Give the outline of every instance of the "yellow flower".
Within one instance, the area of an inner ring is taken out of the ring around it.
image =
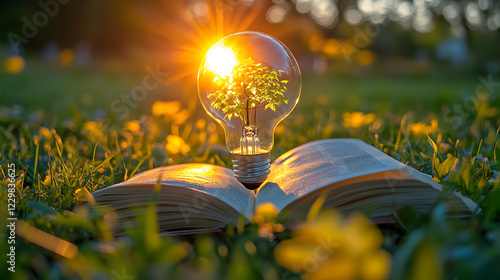
[[[40,135],[44,137],[43,138],[47,139],[51,139],[52,137],[52,132],[48,129],[44,127],[40,127],[39,132]]]
[[[17,55],[15,55],[10,57],[5,60],[5,64],[4,66],[5,72],[10,73],[16,74],[22,72],[22,71],[24,68],[25,64],[24,60],[21,56]]]
[[[340,280],[355,279],[356,273],[356,269],[355,263],[348,258],[342,255],[340,256],[331,258],[327,260],[320,266],[315,270],[308,274],[308,277],[305,279],[322,280]]]
[[[262,223],[273,222],[275,221],[279,211],[277,207],[272,203],[271,202],[267,202],[259,205],[256,210],[253,218],[254,222],[258,223]]]
[[[389,254],[381,249],[382,235],[376,226],[371,223],[364,215],[354,215],[345,220],[336,211],[330,210],[320,214],[317,219],[309,221],[299,226],[294,233],[294,237],[279,243],[274,252],[277,262],[286,268],[294,272],[302,272],[304,277],[308,279],[354,279],[373,280],[386,279],[389,274],[391,260]]]
[[[178,101],[165,102],[161,101],[157,101],[153,104],[152,108],[152,112],[153,116],[157,116],[156,117],[164,115],[171,116],[177,113],[181,108],[181,103]]]
[[[330,57],[334,57],[340,54],[342,49],[341,47],[341,43],[337,40],[333,38],[331,38],[327,40],[323,46],[323,51],[326,55]]]
[[[132,132],[136,132],[140,130],[140,125],[139,121],[135,120],[134,121],[130,121],[125,123],[124,125],[124,129]]]
[[[357,54],[356,59],[359,64],[363,66],[367,66],[373,64],[375,58],[374,54],[370,51],[366,50],[362,50]]]
[[[276,261],[281,265],[291,271],[296,273],[301,272],[307,272],[311,273],[313,271],[307,271],[307,264],[308,260],[314,256],[314,252],[317,247],[320,254],[324,254],[328,256],[328,251],[323,248],[321,248],[313,238],[303,237],[294,237],[294,238],[283,241],[279,243],[275,249],[274,254]],[[316,260],[314,267],[318,267],[318,264]],[[321,260],[326,262],[326,258]]]
[[[175,263],[179,262],[186,257],[190,249],[190,245],[186,242],[181,242],[183,243],[179,243],[171,245],[172,246],[168,248],[169,252],[167,255],[167,260],[171,263]]]
[[[60,65],[65,66],[67,66],[71,64],[73,60],[74,56],[74,54],[73,50],[67,48],[62,50],[61,51],[59,55],[59,61]]]
[[[196,122],[196,128],[200,130],[203,130],[204,129],[206,125],[206,121],[203,119],[198,119]]]
[[[88,136],[91,140],[92,141],[97,141],[97,140],[102,138],[103,136],[104,135],[102,130],[101,129],[101,123],[98,122],[88,121],[83,124],[83,130],[86,131]]]
[[[254,215],[251,220],[259,225],[258,236],[265,237],[270,239],[274,239],[274,233],[279,232],[284,232],[284,227],[281,223],[277,223],[277,219],[279,210],[273,203],[268,202],[259,205],[256,210]]]
[[[176,114],[174,116],[173,122],[176,124],[181,124],[185,123],[190,116],[190,114],[189,110],[185,109],[182,110]]]
[[[359,128],[360,127],[371,123],[375,120],[375,116],[373,113],[365,114],[361,112],[354,112],[350,113],[347,112],[343,113],[343,123],[345,127]]]
[[[432,120],[431,123],[431,125],[429,126],[423,123],[415,123],[410,125],[410,130],[414,135],[419,136],[425,135],[427,133],[432,133],[437,130],[438,126],[438,124],[437,120]]]
[[[180,137],[176,135],[168,135],[167,138],[167,142],[165,146],[166,152],[172,155],[177,154],[187,155],[188,154],[190,150],[190,146]]]
[[[90,121],[88,121],[84,123],[83,128],[84,129],[90,132],[92,132],[100,129],[100,124],[96,122]]]
[[[389,275],[390,271],[390,265],[386,265],[391,263],[391,258],[390,254],[382,250],[380,250],[366,256],[362,263],[361,268],[361,278],[367,280],[371,280],[384,279],[379,276],[384,275]]]
[[[357,214],[350,217],[344,224],[342,228],[342,234],[344,237],[345,244],[346,244],[352,254],[361,256],[367,252],[371,252],[377,249],[382,245],[383,237],[378,228],[371,223],[369,221],[366,217],[359,214]]]
[[[425,279],[434,280],[443,279],[443,265],[439,259],[439,253],[435,245],[425,240],[419,247],[416,251],[415,264],[411,271],[412,279]]]

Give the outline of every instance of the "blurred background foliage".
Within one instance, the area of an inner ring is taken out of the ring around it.
[[[7,262],[0,262],[1,279],[163,279],[167,277],[186,279],[325,279],[493,279],[499,274],[500,248],[500,204],[498,150],[500,59],[500,2],[492,0],[288,0],[90,1],[67,0],[23,1],[4,0],[0,5],[0,129],[1,201],[6,205],[7,164],[16,163],[17,216],[21,221],[16,245],[18,274],[7,274]],[[211,45],[227,34],[247,30],[267,32],[285,43],[297,57],[303,74],[302,98],[294,112],[276,130],[273,158],[301,144],[318,139],[340,137],[360,138],[402,162],[433,176],[447,191],[456,190],[476,201],[483,212],[466,220],[449,220],[446,207],[439,203],[426,215],[417,217],[412,206],[394,212],[397,224],[373,226],[363,215],[344,217],[333,211],[319,214],[292,231],[283,227],[286,215],[278,215],[269,204],[258,211],[250,226],[230,225],[220,234],[187,237],[159,238],[155,225],[154,201],[125,240],[115,240],[108,229],[115,219],[112,211],[94,205],[91,191],[125,180],[137,172],[160,166],[190,162],[203,162],[231,167],[231,155],[225,150],[223,130],[201,110],[197,95],[196,76],[200,60]],[[317,244],[320,237],[337,236],[334,244]],[[8,251],[5,226],[0,244],[1,252]],[[155,84],[138,97],[146,78]],[[4,206],[0,211],[2,224],[7,214]],[[69,250],[57,250],[58,244]]]
[[[425,94],[438,95],[445,101],[456,95],[465,95],[464,91],[476,85],[478,76],[498,75],[500,55],[494,46],[500,44],[500,3],[490,0],[459,1],[443,0],[344,0],[273,0],[115,1],[27,1],[20,5],[17,1],[5,0],[2,4],[0,57],[4,62],[4,72],[22,72],[21,75],[2,75],[0,102],[9,106],[18,104],[32,109],[47,108],[46,102],[40,102],[41,96],[53,99],[63,112],[75,106],[94,113],[141,82],[141,78],[147,74],[145,67],[158,68],[169,74],[160,86],[151,91],[138,109],[146,110],[157,99],[189,101],[196,95],[196,76],[199,64],[207,49],[223,36],[239,31],[252,30],[268,33],[283,41],[297,57],[304,75],[316,79],[314,84],[327,93],[334,92],[335,104],[343,102],[347,95],[356,95],[360,99],[384,95],[365,91],[374,88],[397,95]],[[421,77],[430,86],[429,90],[418,90]],[[346,77],[362,78],[363,83],[356,85]],[[365,87],[349,92],[344,89],[351,86]],[[383,77],[399,77],[387,84]],[[310,92],[309,83],[304,84],[304,93]],[[452,85],[458,90],[444,89]],[[42,93],[37,87],[43,83]],[[8,94],[15,90],[17,95]]]

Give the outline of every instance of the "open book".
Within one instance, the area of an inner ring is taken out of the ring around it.
[[[308,143],[293,149],[277,158],[271,165],[271,172],[268,178],[256,192],[248,190],[234,177],[231,169],[208,164],[183,164],[157,168],[143,172],[134,176],[127,181],[98,190],[93,193],[96,203],[113,208],[120,219],[113,231],[119,236],[128,227],[132,227],[134,218],[138,211],[151,202],[154,186],[159,186],[157,210],[159,230],[162,235],[215,230],[231,223],[236,224],[240,215],[250,220],[257,206],[267,202],[273,203],[280,211],[285,210],[290,211],[292,219],[299,221],[304,218],[312,204],[321,193],[327,192],[323,208],[335,208],[347,215],[353,212],[366,212],[374,222],[389,222],[394,220],[392,212],[408,205],[414,205],[419,213],[426,213],[441,193],[441,186],[426,175],[393,159],[374,147],[358,139],[327,139]],[[445,199],[452,213],[457,216],[466,216],[471,214],[477,206],[473,201],[457,193],[453,193]]]

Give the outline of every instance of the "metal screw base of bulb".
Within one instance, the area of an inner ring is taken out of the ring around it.
[[[267,178],[270,171],[270,153],[264,153],[266,154],[249,155],[233,154],[233,163],[234,175],[237,179],[240,182],[248,189],[253,190],[258,188]]]

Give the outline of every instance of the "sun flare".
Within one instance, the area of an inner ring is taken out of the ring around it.
[[[206,56],[206,67],[216,74],[222,77],[226,76],[230,76],[233,69],[237,64],[237,60],[235,55],[231,49],[231,48],[223,46],[215,46],[209,50]]]

